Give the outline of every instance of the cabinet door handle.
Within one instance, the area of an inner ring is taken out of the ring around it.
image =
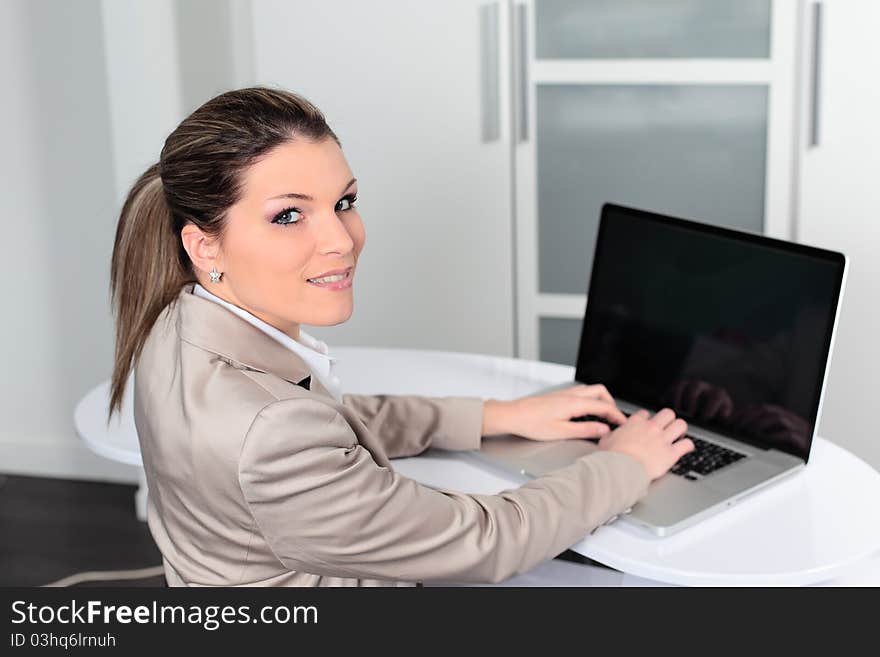
[[[823,8],[821,2],[814,2],[812,6],[812,43],[810,121],[809,128],[809,147],[815,147],[819,145],[820,130],[821,82],[822,38],[822,30]]]
[[[527,13],[527,6],[523,3],[518,3],[514,12],[515,26],[514,32],[515,38],[515,52],[517,71],[517,93],[518,97],[517,104],[517,142],[523,142],[528,140],[529,128],[528,106],[527,67],[528,60],[527,37],[528,32]]]
[[[500,136],[499,45],[499,2],[484,3],[479,7],[480,17],[480,63],[481,103],[481,128],[482,142],[490,142],[498,140]]]

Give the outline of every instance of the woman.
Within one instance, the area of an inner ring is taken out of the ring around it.
[[[353,279],[366,234],[355,203],[358,187],[336,137],[319,110],[297,94],[263,87],[226,92],[202,105],[167,137],[159,160],[134,183],[120,214],[112,259],[111,290],[118,332],[109,414],[118,409],[131,367],[135,369],[134,410],[149,491],[147,522],[161,552],[169,585],[411,585],[432,579],[495,583],[559,554],[597,526],[634,504],[693,444],[682,438],[687,426],[668,409],[624,417],[602,385],[579,385],[549,394],[510,401],[457,397],[341,395],[326,345],[301,330],[301,324],[324,326],[345,322],[353,311]],[[418,454],[430,446],[452,450],[479,449],[481,436],[512,432],[536,440],[602,436],[597,452],[523,486],[494,495],[469,495],[426,488],[394,471],[388,458]],[[623,426],[611,432],[604,423],[568,421],[588,413]]]

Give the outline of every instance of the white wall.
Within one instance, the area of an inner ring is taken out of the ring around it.
[[[158,156],[166,136],[188,112],[214,92],[214,86],[233,85],[235,76],[247,74],[248,59],[239,56],[247,42],[232,50],[240,60],[222,56],[231,43],[217,29],[231,30],[232,19],[241,14],[242,0],[220,3],[153,0],[149,2],[8,0],[0,1],[0,70],[7,93],[0,107],[7,156],[0,160],[4,192],[0,197],[0,210],[11,247],[4,249],[0,287],[6,309],[0,333],[4,366],[0,372],[0,472],[137,482],[137,470],[92,454],[75,434],[72,418],[74,406],[89,388],[108,378],[112,367],[114,331],[109,306],[109,265],[119,208],[131,184]],[[212,13],[205,4],[221,9]]]
[[[106,101],[109,113],[114,165],[114,186],[118,211],[132,185],[145,169],[157,162],[166,137],[183,118],[182,83],[179,63],[178,36],[174,0],[152,0],[148,2],[117,2],[113,0],[101,0],[101,39],[104,43],[105,59],[102,65],[106,72],[107,86]]]
[[[178,38],[177,42],[181,87],[181,99],[184,114],[189,114],[207,100],[227,90],[251,85],[253,81],[253,63],[250,0],[188,0],[174,4]]]
[[[4,241],[0,287],[4,307],[0,336],[3,366],[0,371],[0,471],[79,476],[134,481],[135,471],[94,455],[75,437],[71,412],[82,393],[107,377],[112,360],[113,336],[108,303],[109,262],[115,225],[113,150],[110,136],[100,5],[99,0],[82,0],[76,3],[41,0],[5,0],[0,3],[0,74],[5,90],[0,108],[5,154],[0,160],[0,178],[4,187],[0,199]]]

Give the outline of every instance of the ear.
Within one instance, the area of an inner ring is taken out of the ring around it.
[[[214,267],[219,271],[223,271],[222,264],[216,239],[211,238],[193,223],[188,223],[181,230],[181,238],[183,246],[195,267],[201,271],[208,272]]]

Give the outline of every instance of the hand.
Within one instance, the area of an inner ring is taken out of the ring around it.
[[[589,414],[601,417],[615,424],[623,424],[627,418],[618,408],[604,385],[577,384],[571,387],[540,395],[530,396],[507,402],[499,425],[505,427],[504,431],[537,441],[579,438],[596,438],[610,433],[610,427],[602,422],[572,422],[571,418]]]
[[[680,418],[676,418],[675,414],[670,408],[664,408],[651,417],[648,411],[640,410],[630,416],[624,424],[599,440],[599,449],[614,451],[627,454],[637,459],[645,468],[652,480],[662,476],[685,454],[695,449],[693,441],[688,438],[680,438],[687,432],[687,423]]]

